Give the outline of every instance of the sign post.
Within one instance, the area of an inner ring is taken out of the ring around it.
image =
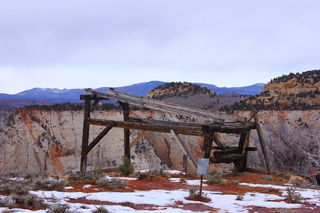
[[[202,194],[202,187],[203,179],[203,175],[207,175],[208,174],[209,160],[208,158],[198,158],[197,174],[200,175],[201,175],[200,187],[199,194],[199,198],[201,198]]]

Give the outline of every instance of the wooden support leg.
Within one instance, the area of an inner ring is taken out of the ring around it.
[[[206,134],[204,138],[203,149],[203,157],[206,158],[210,158],[211,154],[212,146],[214,135],[215,134]]]
[[[243,167],[246,167],[247,155],[247,150],[249,146],[250,138],[250,131],[245,132],[241,133],[239,143],[238,150],[238,154],[242,154],[246,155],[246,157],[244,161],[238,161],[234,162],[235,166],[237,171],[242,171]]]
[[[129,159],[129,163],[131,158],[130,157],[130,129],[128,129],[124,128],[124,156],[125,156]],[[120,102],[119,100],[119,103],[123,109],[124,113],[123,117],[124,121],[128,121],[129,119],[129,104],[125,102]]]
[[[255,121],[257,131],[259,139],[263,154],[265,158],[267,169],[268,173],[269,172],[271,171],[270,164],[266,148],[264,140],[262,133],[262,132],[258,119],[257,112],[255,110],[251,111],[253,112],[253,116]]]
[[[91,102],[90,104],[90,99],[86,99],[85,102],[84,116],[83,129],[82,146],[82,153],[84,153],[84,150],[86,150],[88,146],[89,136],[89,124],[87,123],[87,119],[90,118],[90,108]],[[83,154],[82,154],[81,158],[80,169],[82,171],[86,171],[87,161],[87,154]]]

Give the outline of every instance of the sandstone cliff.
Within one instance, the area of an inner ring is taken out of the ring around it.
[[[80,156],[82,139],[83,111],[61,111],[31,110],[19,109],[11,116],[1,134],[0,155],[0,169],[13,169],[23,171],[45,171],[51,174],[61,174],[68,169],[79,170]],[[182,169],[182,156],[178,146],[170,134],[150,132],[131,149],[132,162],[136,169],[165,168],[171,167],[177,169]],[[118,166],[122,163],[123,149],[123,129],[117,128],[113,128],[102,140],[88,155],[88,164],[89,168],[102,167],[113,167]],[[151,111],[133,111],[131,116],[161,119],[167,119],[178,121],[178,116]],[[195,157],[199,157],[201,153],[202,138],[198,137],[187,137],[181,136]],[[120,111],[95,111],[91,117],[114,119],[119,120],[123,119]],[[92,141],[101,131],[103,127],[91,126],[90,140]],[[139,131],[131,130],[131,141],[139,134]]]
[[[51,174],[62,174],[68,169],[79,170],[82,137],[83,111],[64,111],[32,110],[18,109],[9,119],[6,126],[1,133],[0,156],[0,169],[26,171],[45,171]],[[148,132],[131,150],[132,162],[136,169],[169,168],[183,170],[183,158],[181,150],[170,134],[155,132]],[[122,163],[123,149],[123,130],[118,128],[113,128],[88,155],[88,168],[93,169],[97,167],[113,167],[118,166]],[[287,121],[293,125],[319,125],[320,110],[311,110],[309,111],[260,111],[258,115],[264,132],[268,137],[267,128],[268,124]],[[180,116],[153,111],[136,110],[132,111],[130,116],[156,119],[160,120],[187,121],[191,118],[184,118]],[[182,141],[186,143],[188,148],[195,159],[201,157],[203,138],[201,137],[180,135]],[[91,117],[104,118],[118,120],[122,119],[121,111],[111,110],[109,111],[94,111]],[[227,145],[235,145],[238,141],[238,135],[222,134],[218,137]],[[102,128],[97,126],[91,126],[90,141],[99,134]],[[239,112],[235,114],[249,118],[252,112]],[[131,130],[131,141],[139,134],[139,131]],[[255,133],[251,134],[253,139],[250,146],[259,146],[258,142],[254,141]],[[222,165],[214,166],[219,169],[227,168]]]

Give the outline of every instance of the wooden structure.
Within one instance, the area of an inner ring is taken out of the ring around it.
[[[112,128],[124,128],[124,155],[130,159],[130,148],[143,137],[147,131],[153,131],[171,133],[178,145],[180,146],[183,156],[188,156],[187,159],[193,170],[196,171],[197,165],[183,141],[179,138],[179,134],[191,135],[204,137],[203,148],[202,147],[203,158],[209,158],[211,163],[229,163],[233,162],[239,171],[246,168],[247,152],[257,150],[253,147],[249,147],[250,133],[252,129],[258,129],[259,137],[265,158],[268,170],[270,170],[269,164],[260,128],[258,123],[256,114],[254,112],[254,118],[255,122],[248,121],[246,118],[222,113],[199,109],[192,108],[175,104],[172,104],[157,100],[121,92],[110,89],[105,93],[89,89],[84,90],[89,95],[81,95],[80,99],[85,101],[85,107],[83,129],[81,165],[81,171],[85,171],[87,164],[87,155]],[[203,118],[204,123],[191,123],[146,119],[129,117],[129,104],[135,105],[141,107],[173,113],[186,116]],[[117,100],[123,111],[123,121],[91,118],[90,113],[94,107],[100,100]],[[216,133],[233,133],[241,135],[237,147],[227,147],[216,137]],[[99,125],[105,127],[98,136],[89,143],[89,135],[90,125]],[[129,139],[130,129],[134,129],[143,131],[131,143]],[[212,146],[214,141],[217,146]]]

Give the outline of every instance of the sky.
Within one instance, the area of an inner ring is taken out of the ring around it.
[[[165,0],[157,1],[135,0],[97,0],[93,1],[75,0],[62,1],[20,0],[0,0],[0,93],[13,94],[36,87],[65,89],[78,88],[119,87],[154,80],[169,82],[175,81],[213,84],[220,87],[236,87],[268,82],[272,79],[285,74],[307,71],[320,68],[320,42],[319,13],[320,1],[316,0],[200,0],[196,1],[186,0]]]
[[[266,184],[257,184],[239,183],[239,185],[247,185],[253,187],[262,187],[267,188],[271,187],[279,191],[283,196],[279,196],[271,193],[266,193],[248,192],[243,195],[243,200],[236,200],[237,195],[233,194],[223,194],[219,191],[211,191],[203,190],[202,195],[207,197],[212,200],[208,202],[193,201],[184,199],[189,196],[188,190],[158,190],[126,192],[98,192],[94,193],[72,192],[42,191],[30,191],[31,194],[34,194],[45,199],[49,205],[56,203],[67,204],[72,212],[87,213],[91,213],[102,205],[97,205],[78,203],[71,203],[69,199],[86,198],[87,200],[106,201],[120,203],[117,205],[103,205],[110,212],[142,212],[163,213],[167,212],[174,213],[191,213],[194,211],[184,210],[177,203],[181,203],[186,204],[190,203],[201,204],[216,210],[221,213],[234,213],[241,212],[245,213],[252,212],[251,206],[261,207],[274,208],[280,211],[285,209],[302,208],[303,204],[287,203],[284,201],[287,196],[287,186],[281,186]],[[320,206],[319,196],[319,191],[315,189],[300,188],[296,191],[304,198],[302,202],[309,203],[310,208]],[[131,208],[130,205],[122,207],[121,203],[148,204],[155,205],[150,211]],[[193,186],[199,188],[200,184],[200,179],[193,180],[189,179],[185,181],[189,187]],[[18,212],[31,212],[44,213],[49,209],[33,211],[24,209],[14,208],[9,210]],[[181,178],[170,178],[170,182],[179,182]],[[2,207],[0,207],[0,212],[10,209]],[[135,178],[118,177],[121,179],[127,179],[131,180]],[[84,188],[89,188],[95,186],[89,185],[84,185]],[[181,172],[173,170],[167,172],[172,173]],[[213,210],[202,212],[203,213],[209,213]],[[206,186],[205,179],[203,185]],[[107,176],[106,178],[112,178]],[[0,196],[0,198],[5,196]]]

